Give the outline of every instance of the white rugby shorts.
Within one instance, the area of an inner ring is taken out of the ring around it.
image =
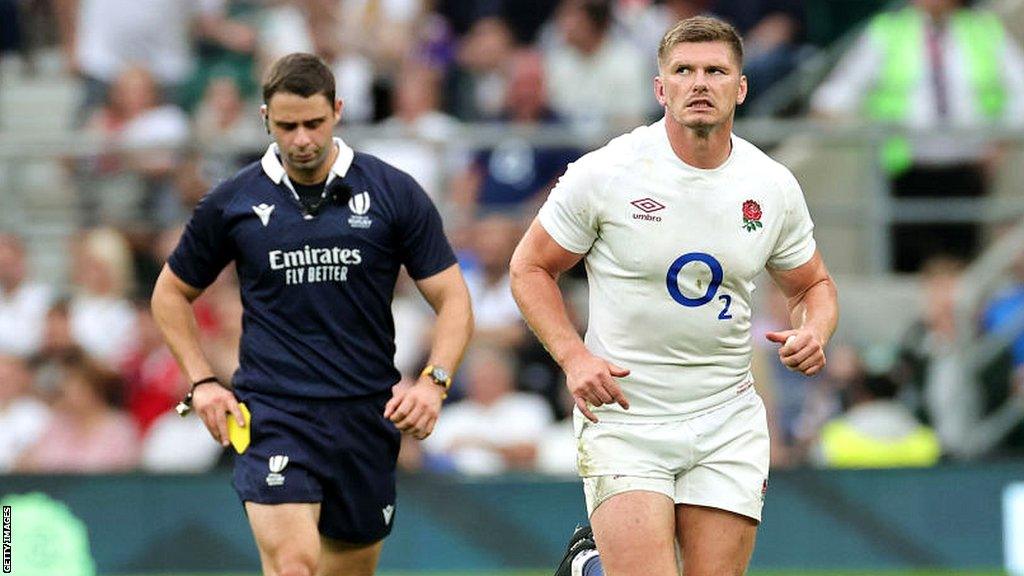
[[[675,421],[650,423],[590,422],[577,411],[574,417],[574,430],[578,445],[577,466],[582,477],[589,516],[602,503],[614,495],[635,490],[651,491],[664,494],[678,504],[698,505],[730,511],[759,521],[768,480],[769,460],[769,438],[764,403],[751,387],[735,398],[704,411]]]

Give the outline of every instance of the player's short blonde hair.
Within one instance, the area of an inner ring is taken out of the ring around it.
[[[726,42],[731,48],[741,69],[743,62],[743,44],[740,35],[732,25],[725,21],[714,17],[704,16],[694,16],[680,21],[665,33],[660,43],[658,51],[658,59],[659,67],[665,65],[667,57],[674,47],[680,43],[703,42]]]

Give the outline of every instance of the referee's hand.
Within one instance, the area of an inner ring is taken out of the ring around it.
[[[226,448],[230,443],[227,422],[224,414],[232,414],[240,426],[245,426],[245,421],[237,400],[232,392],[219,384],[211,383],[196,387],[193,394],[193,409],[201,419],[213,438]]]
[[[402,380],[392,388],[393,395],[386,405],[384,412],[384,417],[392,421],[401,432],[408,434],[419,440],[425,439],[433,430],[439,415],[445,390],[426,376],[422,376],[412,384],[407,380]]]

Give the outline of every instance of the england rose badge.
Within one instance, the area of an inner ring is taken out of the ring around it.
[[[763,227],[761,222],[762,212],[760,205],[755,200],[746,200],[743,204],[742,208],[743,226],[748,232]]]

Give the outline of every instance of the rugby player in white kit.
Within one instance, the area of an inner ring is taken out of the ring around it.
[[[836,288],[814,243],[812,223],[799,185],[789,170],[732,132],[735,108],[746,96],[741,40],[732,26],[715,18],[697,17],[682,21],[666,33],[659,48],[655,95],[666,111],[663,119],[617,138],[568,167],[517,248],[511,263],[512,291],[527,321],[564,371],[574,400],[579,465],[592,528],[577,529],[557,575],[664,576],[677,574],[676,541],[681,549],[685,576],[743,575],[751,555],[768,480],[769,442],[765,410],[751,378],[751,304],[755,278],[765,268],[789,299],[792,329],[769,333],[784,366],[811,376],[825,366],[824,350],[838,319]],[[589,321],[584,340],[570,324],[556,281],[558,276],[581,260],[585,259],[589,284]]]

